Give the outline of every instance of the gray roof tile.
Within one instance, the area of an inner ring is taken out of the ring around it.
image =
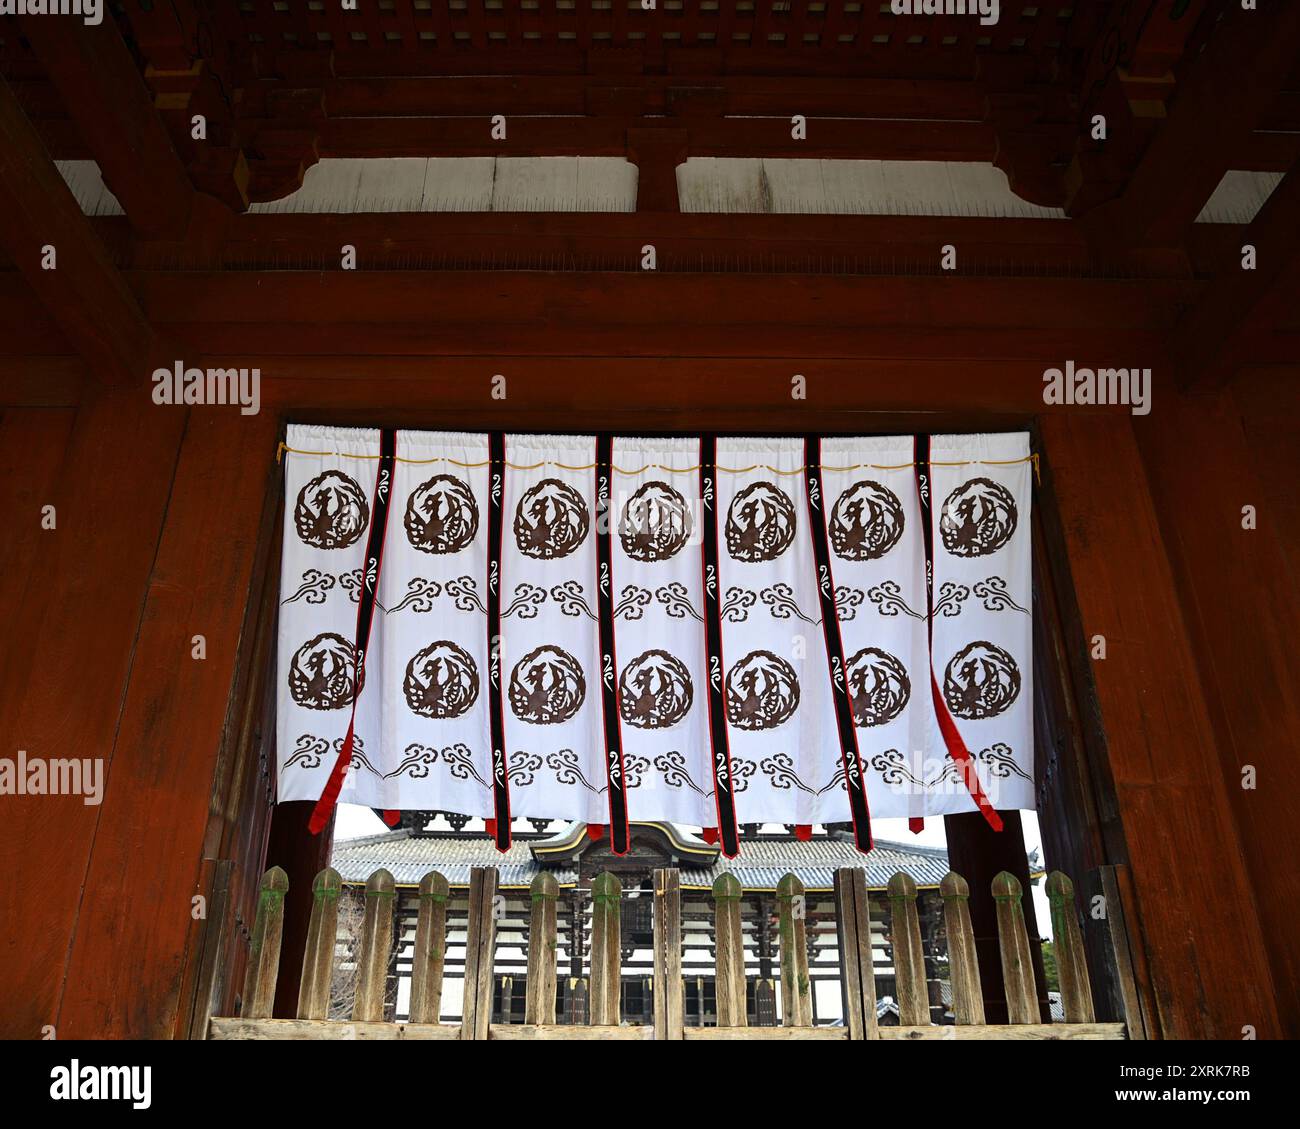
[[[528,886],[541,868],[532,857],[530,841],[517,839],[506,853],[497,852],[493,841],[484,836],[413,838],[404,830],[337,842],[330,861],[346,883],[364,883],[374,870],[384,866],[393,874],[396,884],[416,886],[427,872],[434,869],[440,871],[452,886],[468,886],[471,866],[496,866],[499,872],[499,884],[504,887]],[[560,885],[573,885],[577,879],[577,870],[566,865],[553,871]]]
[[[948,870],[947,850],[877,840],[873,851],[864,858],[847,838],[819,837],[807,842],[781,838],[742,840],[740,857],[732,861],[719,856],[711,867],[682,867],[680,880],[684,888],[708,888],[721,872],[733,872],[746,890],[772,890],[786,873],[795,873],[809,890],[831,890],[835,869],[846,866],[863,866],[870,889],[883,889],[894,872],[907,872],[920,887],[936,887]],[[496,866],[502,887],[526,887],[542,869],[529,848],[540,840],[516,840],[505,854],[499,853],[490,839],[483,835],[411,838],[406,829],[335,843],[331,862],[347,884],[362,884],[378,867],[388,868],[399,886],[416,886],[427,871],[438,869],[453,887],[467,887],[472,866]],[[578,880],[577,867],[568,860],[552,871],[561,886],[571,886]]]
[[[861,867],[865,870],[869,889],[883,889],[894,873],[901,871],[910,875],[919,887],[937,886],[949,869],[947,853],[944,848],[929,848],[876,839],[873,850],[863,857],[848,838],[818,838],[809,841],[761,839],[742,842],[739,856],[732,861],[721,857],[707,873],[707,884],[724,871],[733,872],[746,889],[773,889],[785,873],[795,873],[809,890],[827,890],[833,888],[834,871],[842,867]],[[687,878],[689,872],[682,870],[682,885],[695,885]]]

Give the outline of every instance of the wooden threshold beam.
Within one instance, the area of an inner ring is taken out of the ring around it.
[[[148,320],[188,353],[257,355],[440,356],[744,357],[793,360],[810,357],[964,360],[979,358],[1062,363],[1085,348],[1089,363],[1155,367],[1179,313],[1195,300],[1205,284],[1187,279],[1121,280],[1033,277],[712,274],[708,273],[497,271],[133,271],[126,278]],[[0,323],[8,351],[51,351],[48,337],[17,274],[0,274]]]
[[[120,262],[144,269],[163,268],[235,269],[333,267],[344,244],[355,247],[361,269],[542,269],[604,271],[640,269],[644,245],[654,245],[658,271],[702,272],[939,274],[944,246],[956,248],[958,273],[1015,276],[1086,276],[1097,270],[1081,224],[1063,220],[950,216],[818,215],[739,213],[654,213],[426,212],[325,214],[266,213],[235,216],[218,251],[179,261],[174,250],[134,240],[122,217],[102,217],[92,221]],[[1104,274],[1151,278],[1191,277],[1188,260],[1202,261],[1223,242],[1197,240],[1191,254],[1154,248],[1136,252],[1122,263],[1106,262]]]
[[[595,121],[591,134],[535,126],[548,118],[517,119],[532,131],[523,146],[518,135],[488,146],[481,141],[486,132],[477,119],[412,117],[379,119],[340,118],[325,156],[468,156],[625,155],[619,144],[620,131],[630,127],[655,126],[655,118],[589,118],[573,116],[562,120],[574,124]],[[812,119],[809,142],[788,142],[789,118],[752,118],[759,126],[715,141],[706,152],[694,147],[693,156],[989,161],[988,138],[995,136],[996,126],[983,122],[926,121],[918,124],[931,132],[908,139],[909,122],[835,121]],[[1300,132],[1256,130],[1234,140],[1224,148],[1224,168],[1284,172],[1300,153]],[[34,120],[45,146],[56,160],[91,159],[94,155],[74,122],[63,116],[48,117],[35,113]],[[244,121],[249,130],[277,142],[276,131],[299,130],[299,124]],[[659,118],[665,128],[693,127],[697,121],[719,122],[730,119]],[[1048,136],[1069,146],[1066,128],[1050,124]],[[464,134],[448,133],[441,123],[458,123]],[[857,138],[836,126],[859,126]],[[366,138],[367,128],[379,129],[373,138]],[[833,127],[829,135],[821,126]]]
[[[438,1041],[454,1041],[461,1038],[460,1025],[282,1019],[252,1019],[213,1017],[209,1022],[208,1038],[216,1041],[239,1040],[283,1040]]]
[[[141,311],[188,364],[196,356],[239,357],[271,374],[287,358],[314,358],[315,371],[328,372],[336,357],[347,357],[359,377],[374,371],[381,358],[486,357],[590,357],[668,361],[674,358],[742,358],[799,373],[809,359],[925,364],[943,373],[941,384],[968,382],[971,360],[1043,369],[1072,357],[1096,365],[1162,367],[1167,333],[1204,284],[1187,280],[1107,281],[1063,278],[800,276],[514,271],[393,271],[125,272]],[[19,275],[0,273],[0,328],[6,353],[61,351]],[[1041,398],[1041,381],[1024,391]]]
[[[0,242],[20,273],[7,275],[9,290],[17,290],[13,310],[27,309],[33,291],[67,338],[84,357],[90,370],[107,383],[125,383],[145,379],[159,350],[158,341],[141,308],[43,148],[39,138],[7,85],[0,79]]]
[[[371,1023],[214,1017],[210,1022],[209,1038],[215,1040],[283,1040],[444,1041],[464,1039],[459,1026],[400,1023]],[[1085,1041],[1125,1039],[1123,1023],[1059,1024],[902,1027],[880,1027],[877,1038],[888,1040],[1058,1040]],[[492,1023],[488,1037],[494,1041],[565,1041],[569,1040],[652,1041],[654,1027],[638,1025],[621,1026],[502,1024]],[[684,1027],[686,1041],[841,1042],[849,1039],[846,1027]]]
[[[482,410],[495,372],[511,380],[508,403],[496,407],[532,427],[638,407],[661,428],[688,426],[694,412],[707,411],[764,430],[763,412],[789,410],[792,375],[807,376],[817,412],[839,412],[928,410],[1032,415],[1044,410],[1042,373],[1071,359],[1094,366],[1151,367],[1156,384],[1172,377],[1165,350],[1168,333],[1205,284],[1185,279],[1130,281],[1057,278],[806,276],[510,271],[221,271],[127,272],[142,309],[189,365],[261,369],[265,403],[335,411],[384,403],[392,412],[457,414]],[[0,337],[9,351],[57,351],[19,276],[0,274]]]
[[[62,101],[98,165],[103,179],[120,203],[136,231],[145,237],[178,240],[184,238],[193,206],[194,190],[134,61],[112,18],[91,26],[78,19],[51,19],[43,15],[22,18],[21,29],[58,89]]]
[[[493,140],[489,118],[441,117],[331,117],[320,123],[319,152],[320,157],[626,156],[628,130],[682,129],[684,118],[612,114],[597,116],[535,116],[510,119],[505,140]],[[691,118],[689,156],[878,159],[991,162],[999,150],[994,126],[980,121],[919,121],[879,119],[810,119],[805,140],[793,140],[790,116]],[[245,122],[249,145],[270,144],[284,127],[273,119],[264,124]]]
[[[1123,408],[1044,409],[1041,396],[1043,362],[1021,361],[802,357],[796,362],[778,358],[524,355],[422,356],[203,353],[188,349],[182,354],[188,366],[260,369],[262,412],[305,423],[370,426],[379,418],[397,426],[481,430],[488,426],[523,432],[621,429],[631,433],[695,434],[702,429],[739,434],[771,432],[773,418],[789,415],[792,373],[804,374],[810,392],[799,413],[803,429],[831,434],[961,430],[975,414],[988,431],[1025,428],[1035,414],[1047,410],[1118,412]],[[0,358],[0,406],[77,406],[85,396],[82,361],[67,354]],[[494,374],[507,376],[508,400],[492,399]],[[215,409],[238,413],[238,406]]]

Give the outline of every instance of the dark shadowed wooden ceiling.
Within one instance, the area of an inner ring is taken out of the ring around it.
[[[1296,357],[1294,290],[1300,267],[1300,3],[1276,1],[1246,11],[1237,0],[1003,0],[994,26],[974,16],[895,16],[888,1],[806,3],[607,0],[361,0],[355,13],[330,0],[122,0],[100,28],[66,17],[0,18],[0,251],[10,351],[54,354],[74,343],[106,373],[135,371],[161,338],[194,342],[191,348],[426,354],[500,346],[511,338],[489,320],[539,303],[514,348],[573,351],[574,338],[553,332],[557,308],[574,309],[584,343],[600,339],[593,318],[618,321],[603,349],[654,355],[688,347],[715,356],[738,336],[755,352],[914,359],[921,352],[942,372],[953,356],[996,356],[1034,365],[1082,332],[1106,355],[1125,356],[1136,344],[1180,355],[1189,380]],[[322,158],[574,156],[623,157],[637,166],[636,213],[249,214],[249,204],[286,198]],[[1065,212],[1066,220],[917,215],[681,214],[676,175],[680,163],[699,156],[995,163],[1020,198]],[[1289,173],[1249,226],[1194,222],[1229,169]],[[50,159],[92,159],[125,214],[84,218]],[[684,282],[671,292],[637,275],[644,243],[658,247],[658,271],[707,276],[699,294]],[[449,328],[424,324],[431,297],[446,293],[449,270],[468,304]],[[40,271],[37,263],[51,231],[76,252],[81,273]],[[717,321],[690,339],[660,329],[703,308]],[[498,273],[546,271],[507,299]],[[417,328],[394,329],[381,314],[409,300]],[[361,271],[338,276],[340,244],[360,247]],[[634,333],[622,323],[642,301],[657,311]],[[961,246],[958,270],[940,271],[937,248]],[[1262,247],[1257,271],[1241,272],[1242,243]],[[808,324],[813,311],[833,311],[834,334]],[[805,287],[808,309],[780,295]],[[284,289],[274,307],[257,297],[274,286]],[[754,283],[717,279],[743,273],[768,276]]]
[[[1080,214],[1118,194],[1167,112],[1169,103],[1216,34],[1229,0],[1002,0],[996,24],[984,26],[977,15],[895,16],[888,1],[784,3],[767,0],[662,0],[652,11],[633,0],[365,0],[351,13],[336,0],[123,0],[116,20],[196,187],[235,208],[287,195],[319,157],[531,155],[628,155],[630,145],[639,164],[698,156],[763,156],[996,161],[1023,198]],[[55,158],[95,157],[93,125],[67,106],[95,93],[71,74],[84,61],[62,29],[0,20],[0,67]],[[1300,151],[1300,84],[1290,64],[1271,90],[1252,90],[1249,128],[1219,139],[1228,167],[1285,171]],[[799,113],[816,122],[804,141],[791,138],[790,118]],[[506,139],[493,139],[485,122],[496,113],[511,121]],[[205,114],[210,132],[202,145],[190,137],[193,114]],[[1105,146],[1089,136],[1094,114],[1107,116]]]

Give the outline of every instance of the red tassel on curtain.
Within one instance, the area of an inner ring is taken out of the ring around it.
[[[925,822],[923,817],[911,817],[909,820],[909,830],[914,834],[919,834],[924,830]]]
[[[716,827],[711,827],[707,828],[703,828],[701,832],[701,837],[706,843],[713,844],[717,844],[719,840],[719,829]]]
[[[794,836],[797,841],[811,841],[813,837],[812,830],[812,825],[795,825],[794,830]]]

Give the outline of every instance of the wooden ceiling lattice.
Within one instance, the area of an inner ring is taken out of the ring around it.
[[[895,16],[887,0],[798,3],[767,0],[661,0],[654,10],[643,9],[639,0],[423,0],[380,0],[352,13],[324,0],[241,0],[220,10],[219,29],[232,45],[244,43],[281,50],[286,48],[332,50],[341,54],[377,50],[450,52],[459,50],[637,47],[653,50],[676,47],[878,51],[970,50],[1055,52],[1079,0],[1001,0],[998,23],[984,27],[976,16]]]
[[[617,156],[638,165],[646,190],[638,208],[674,208],[672,169],[688,156],[994,162],[1024,200],[1081,215],[1120,193],[1185,82],[1189,57],[1243,54],[1219,35],[1233,9],[1231,0],[1000,0],[997,23],[985,27],[977,14],[894,16],[889,0],[660,0],[652,11],[631,0],[368,0],[352,12],[332,0],[119,0],[113,32],[58,37],[38,18],[0,19],[0,70],[52,156],[64,160],[114,158],[92,106],[117,100],[87,78],[85,60],[113,54],[125,88],[128,52],[193,186],[237,211],[291,194],[319,158]],[[1231,134],[1228,168],[1286,170],[1300,145],[1300,101],[1283,75],[1270,99],[1259,98],[1257,125]],[[1111,125],[1104,148],[1089,138],[1086,125],[1100,112]],[[200,145],[189,135],[195,114],[203,114],[209,133]],[[806,136],[791,134],[792,114],[816,125]],[[484,122],[508,118],[509,132],[489,133]],[[123,105],[116,118],[132,120],[140,107]],[[1237,39],[1252,25],[1236,19]]]

